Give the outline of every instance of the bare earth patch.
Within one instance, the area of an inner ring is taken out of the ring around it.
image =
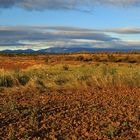
[[[16,138],[21,139],[36,139],[38,138],[45,139],[94,139],[132,139],[138,140],[140,137],[139,131],[140,129],[140,99],[140,89],[120,88],[109,88],[94,89],[90,88],[81,90],[75,89],[67,90],[55,90],[42,93],[38,94],[32,93],[30,90],[23,93],[18,91],[13,94],[6,95],[5,93],[1,93],[0,98],[0,105],[1,109],[0,118],[1,125],[0,130],[0,136],[3,140],[8,139]]]

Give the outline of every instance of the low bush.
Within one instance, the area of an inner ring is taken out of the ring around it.
[[[98,62],[99,60],[100,62],[100,57],[96,55],[94,57],[93,55],[93,60]]]
[[[48,57],[45,59],[45,63],[48,63],[49,62],[49,58]]]
[[[62,85],[66,84],[69,80],[64,78],[62,80],[61,78],[56,80],[55,81],[56,85]]]
[[[21,75],[17,77],[17,79],[19,83],[19,84],[24,86],[29,82],[30,78],[29,76],[25,75]]]
[[[136,63],[138,61],[136,60],[135,59],[128,56],[126,56],[123,60],[123,62],[130,63]]]
[[[13,78],[9,75],[3,75],[5,76],[0,76],[0,87],[12,87],[14,83]]]
[[[63,65],[63,70],[69,70],[69,66],[67,65]]]
[[[116,62],[117,61],[116,57],[111,54],[110,54],[107,56],[108,60],[108,61],[112,62]]]
[[[84,61],[87,62],[93,61],[93,58],[88,57],[90,58],[85,58]]]
[[[84,56],[79,56],[75,59],[78,61],[84,61],[85,57],[84,59]]]

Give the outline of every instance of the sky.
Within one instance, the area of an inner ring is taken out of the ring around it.
[[[99,48],[103,48],[132,49],[140,49],[140,0],[77,0],[0,0],[0,50],[13,49],[11,50],[20,49],[32,49],[36,50],[54,47],[78,47]]]

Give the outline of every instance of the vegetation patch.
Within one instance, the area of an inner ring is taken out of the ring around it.
[[[14,85],[14,81],[12,77],[13,76],[7,75],[0,75],[0,87],[12,87]]]
[[[133,139],[138,140],[139,138],[140,122],[139,111],[140,103],[139,105],[140,93],[140,66],[138,60],[138,54],[126,54],[114,53],[110,54],[106,53],[94,54],[81,54],[73,54],[65,55],[67,54],[55,55],[23,56],[19,55],[5,56],[3,57],[10,57],[9,61],[14,60],[15,63],[17,60],[22,62],[26,58],[31,66],[26,69],[22,67],[18,68],[18,62],[14,64],[14,69],[4,64],[0,63],[0,66],[4,66],[5,69],[8,68],[7,70],[0,70],[0,139],[4,140],[9,139],[9,140],[20,139],[35,139],[62,140],[68,139],[72,140],[81,139],[85,140],[88,139],[107,139],[105,140],[114,139],[127,139],[125,140]],[[49,61],[45,62],[46,57],[49,57]],[[31,60],[36,58],[36,61]],[[135,60],[135,62],[131,61]]]
[[[28,75],[19,75],[17,78],[17,79],[21,86],[22,85],[24,86],[29,82],[30,78]]]

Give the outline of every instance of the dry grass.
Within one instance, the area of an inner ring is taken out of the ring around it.
[[[140,53],[111,53],[113,54],[105,53],[98,53],[100,54],[94,53],[80,53],[78,54],[43,54],[45,55],[37,54],[32,55],[28,54],[27,55],[23,54],[21,55],[15,54],[0,54],[0,69],[10,70],[14,70],[25,69],[32,66],[36,65],[49,64],[47,65],[61,64],[70,64],[75,65],[83,63],[92,63],[92,64],[96,63],[100,63],[105,62],[109,64],[116,63],[117,63],[125,65],[128,63],[136,64],[139,65],[140,63]]]
[[[92,54],[74,54],[66,56],[62,55],[54,57],[47,56],[47,60],[45,62],[46,56],[39,56],[39,61],[41,60],[43,63],[34,65],[25,69],[15,69],[9,70],[0,69],[0,138],[4,140],[7,139],[11,140],[18,139],[41,139],[54,140],[56,139],[61,140],[66,139],[70,140],[83,139],[133,139],[138,140],[140,136],[139,132],[140,130],[140,68],[139,63],[127,63],[101,62],[95,63],[86,58]],[[33,59],[34,56],[26,57],[28,56],[21,56],[21,61]],[[109,54],[101,54],[98,56],[102,60],[105,56],[115,60],[112,56],[106,56]],[[18,60],[18,55],[16,59],[14,56],[13,60]],[[58,57],[62,59],[57,61]],[[82,55],[85,57],[78,57]],[[120,57],[122,57],[119,53]]]
[[[31,82],[35,84],[34,86],[39,83],[40,84],[41,83],[51,88],[58,88],[56,87],[63,88],[67,88],[68,86],[73,87],[77,86],[77,88],[82,84],[88,86],[108,87],[109,86],[122,87],[120,86],[136,87],[140,87],[140,67],[135,65],[134,67],[132,64],[125,66],[119,66],[117,65],[113,66],[105,64],[92,65],[87,64],[77,65],[72,65],[64,64],[66,65],[58,64],[56,65],[51,65],[53,66],[47,65],[39,65],[31,67],[25,70],[7,71],[1,70],[0,77],[0,87],[12,87],[19,86],[23,85],[24,86],[29,83],[30,84]]]

